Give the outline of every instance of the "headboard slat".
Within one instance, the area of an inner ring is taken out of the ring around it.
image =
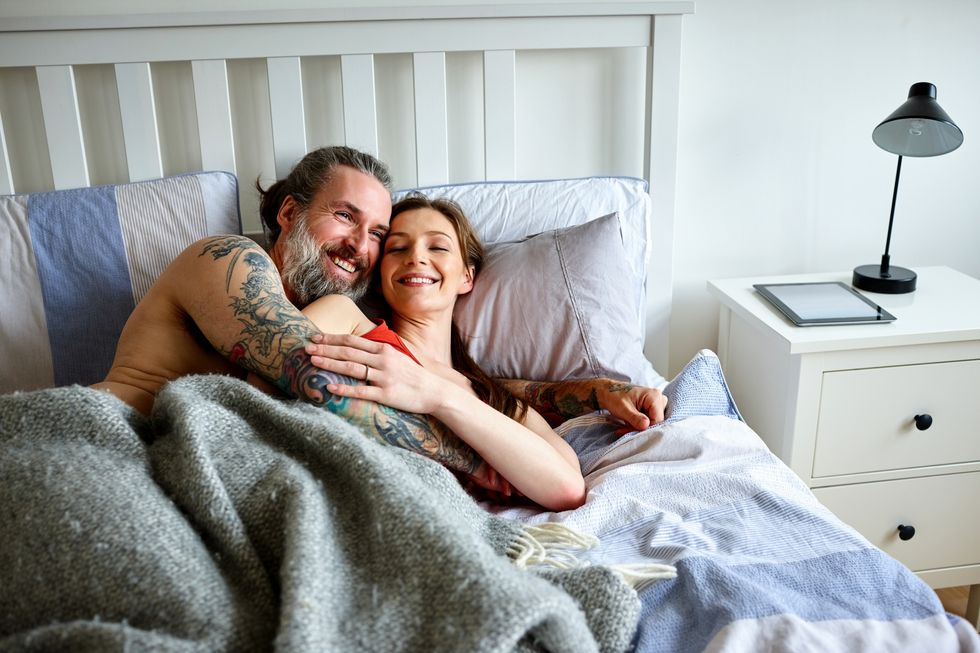
[[[225,60],[192,61],[192,71],[201,153],[201,162],[204,170],[222,170],[237,173],[227,68]]]
[[[346,145],[379,156],[377,110],[375,90],[374,56],[369,54],[363,55],[345,55],[341,57],[341,65],[344,117],[344,130]]]
[[[0,113],[0,194],[14,194],[14,188],[9,155],[6,142],[2,113]]]
[[[62,189],[89,186],[90,178],[84,144],[74,72],[72,66],[39,66],[35,68],[37,79],[55,189]]]
[[[417,173],[417,183],[421,186],[434,185],[447,183],[449,179],[446,64],[445,53],[441,52],[413,53],[415,126]]]
[[[151,69],[149,63],[123,63],[114,65],[123,133],[130,182],[163,177],[163,168]]]
[[[267,59],[270,107],[272,122],[273,145],[276,175],[278,179],[287,176],[291,168],[307,151],[307,137],[304,113],[304,100],[301,61],[299,57],[279,57]]]
[[[647,141],[644,164],[645,176],[650,182],[651,208],[658,239],[666,245],[658,249],[659,255],[651,257],[647,275],[648,314],[646,354],[657,369],[668,369],[669,318],[672,299],[672,286],[674,219],[674,191],[676,179],[676,163],[680,74],[681,16],[657,16],[651,27],[651,46],[647,49],[646,127]]]
[[[516,55],[515,50],[497,50],[484,52],[484,104],[485,178],[489,180],[498,179],[517,179],[516,162]]]

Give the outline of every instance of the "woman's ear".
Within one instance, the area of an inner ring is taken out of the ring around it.
[[[299,205],[292,195],[286,195],[279,209],[277,216],[277,222],[282,230],[283,235],[288,234],[292,227],[299,212]]]
[[[475,266],[467,266],[465,273],[465,278],[464,282],[460,287],[458,294],[461,295],[469,293],[473,288],[475,277]]]

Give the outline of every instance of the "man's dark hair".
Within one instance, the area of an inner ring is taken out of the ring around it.
[[[285,198],[291,195],[303,210],[307,208],[323,185],[329,182],[335,169],[339,166],[347,166],[376,178],[390,193],[392,189],[392,181],[387,166],[374,156],[346,146],[331,146],[317,149],[304,156],[292,169],[286,178],[275,182],[267,189],[263,189],[258,178],[255,184],[260,196],[259,212],[263,222],[270,248],[276,241],[281,230],[277,220],[278,213]]]

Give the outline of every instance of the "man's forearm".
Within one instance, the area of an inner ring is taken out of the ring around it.
[[[568,419],[599,410],[601,406],[597,394],[600,389],[610,392],[626,391],[632,388],[630,384],[604,378],[597,379],[544,382],[521,380],[502,380],[503,385],[513,394],[522,399],[541,414],[553,427]]]
[[[543,382],[520,380],[506,380],[502,383],[513,394],[522,399],[537,411],[553,426],[573,417],[597,410],[599,409],[594,380],[552,382]]]
[[[325,389],[329,383],[355,384],[361,382],[314,367],[310,361],[310,356],[300,347],[287,355],[283,374],[274,383],[288,395],[322,407],[350,422],[380,442],[413,451],[432,459],[451,469],[469,474],[474,474],[483,462],[481,457],[468,445],[437,420],[429,416],[401,411],[376,402],[335,395]]]
[[[326,391],[327,384],[334,381],[352,383],[349,379],[331,374],[312,365],[305,347],[319,330],[285,296],[277,269],[268,256],[251,240],[239,235],[209,238],[198,257],[217,266],[206,271],[220,275],[227,298],[228,315],[208,318],[209,339],[215,348],[233,362],[273,384],[288,396],[321,406],[350,422],[381,442],[417,452],[455,470],[473,475],[484,463],[473,449],[435,419],[394,409],[372,402],[336,396]],[[213,323],[238,325],[238,329],[215,330]]]

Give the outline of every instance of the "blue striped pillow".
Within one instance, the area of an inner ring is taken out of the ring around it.
[[[212,233],[241,233],[237,179],[228,172],[201,172],[142,182],[0,197],[0,337],[0,392],[74,384],[89,384],[102,380],[111,363],[118,337],[129,314],[166,266],[190,243]]]
[[[724,416],[744,422],[731,395],[717,355],[712,350],[704,349],[696,354],[681,371],[662,390],[668,401],[665,418],[665,424],[693,416]]]

